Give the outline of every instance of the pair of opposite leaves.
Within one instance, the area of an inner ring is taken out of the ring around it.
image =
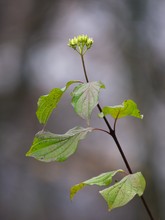
[[[65,87],[61,89],[62,88],[56,88],[52,89],[48,95],[41,96],[38,101],[38,108],[36,113],[39,121],[42,124],[46,124],[52,112],[57,106],[62,97],[65,92],[69,87],[71,85],[75,83],[80,83],[80,85],[76,86],[74,90],[71,94],[72,98],[72,104],[74,108],[78,115],[84,119],[89,123],[90,117],[92,111],[98,103],[100,89],[105,87],[103,83],[99,81],[100,82],[96,82],[82,83],[77,80],[74,80],[67,82]],[[143,117],[137,107],[136,103],[131,100],[127,100],[122,103],[122,105],[112,106],[104,106],[103,111],[100,115],[101,118],[105,115],[109,114],[114,118],[119,118],[127,116],[133,116],[138,118],[142,118]]]

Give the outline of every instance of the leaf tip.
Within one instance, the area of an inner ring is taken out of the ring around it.
[[[31,156],[31,152],[29,151],[24,155],[28,157]]]
[[[99,119],[100,118],[103,118],[104,117],[104,113],[102,112],[98,114]]]
[[[77,190],[75,190],[75,186],[74,186],[70,188],[70,200],[72,201],[74,197],[77,192]]]
[[[74,195],[71,191],[70,189],[70,200],[73,201]]]
[[[84,188],[85,185],[82,181],[82,183],[75,185],[70,188],[70,200],[72,201],[76,193],[80,190]]]
[[[100,88],[106,89],[104,88],[106,88],[104,83],[103,83],[100,81],[99,80]]]

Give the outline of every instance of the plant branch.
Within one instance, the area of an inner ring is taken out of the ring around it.
[[[114,125],[114,129],[112,129],[112,128],[106,117],[104,115],[103,119],[105,122],[109,130],[109,132],[105,130],[101,129],[94,128],[96,129],[93,130],[100,130],[105,132],[109,134],[113,139],[116,144],[117,147],[126,166],[130,174],[134,173],[133,172],[127,159],[124,153],[116,135],[115,129],[116,127],[116,121],[118,120],[115,120]],[[143,196],[140,197],[145,208],[151,220],[154,220],[154,217],[153,217],[151,212]],[[89,80],[87,74],[86,68],[85,65],[84,58],[83,54],[80,54],[83,67],[83,69],[86,81],[88,84]],[[98,102],[97,106],[100,112],[102,112],[102,109],[99,103]]]
[[[88,84],[89,80],[87,74],[85,65],[84,58],[83,54],[80,54],[83,67],[83,69],[86,81]]]
[[[93,128],[94,131],[101,131],[110,135],[110,133],[106,130],[99,128]]]
[[[113,129],[115,133],[116,128],[116,125],[118,117],[120,113],[120,109],[119,111],[116,118],[115,117],[114,125]]]
[[[111,135],[113,139],[116,144],[117,147],[119,151],[126,166],[130,174],[134,173],[133,172],[125,155],[119,142],[116,135],[115,131],[113,129],[113,132],[111,132]]]
[[[145,207],[147,212],[150,217],[151,220],[154,220],[154,218],[145,200],[143,196],[143,195],[140,197],[143,203],[144,207]]]

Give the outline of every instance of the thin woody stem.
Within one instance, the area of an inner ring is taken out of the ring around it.
[[[86,70],[85,65],[84,58],[83,54],[80,54],[83,67],[83,69],[86,81],[88,84],[89,81]]]
[[[115,133],[116,128],[116,124],[120,113],[120,109],[119,111],[116,118],[115,117],[114,125],[113,129]]]
[[[93,128],[94,131],[101,131],[110,135],[109,131],[99,128]]]
[[[102,129],[94,129],[96,130],[100,130],[105,132],[109,134],[113,139],[116,144],[117,147],[126,166],[130,174],[134,173],[133,172],[128,161],[120,144],[116,135],[115,129],[116,127],[116,123],[117,119],[116,121],[115,119],[114,128],[113,130],[112,128],[106,117],[104,115],[103,119],[105,122],[109,130],[109,132]],[[143,196],[140,197],[143,204],[150,218],[150,220],[154,220],[154,217],[153,217],[151,212]],[[89,81],[87,74],[85,65],[84,58],[83,54],[80,54],[83,68],[84,73],[87,84]],[[102,109],[99,103],[98,102],[97,106],[100,112],[102,112]]]

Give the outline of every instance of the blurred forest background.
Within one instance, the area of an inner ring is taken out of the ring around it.
[[[87,188],[77,194],[72,203],[69,198],[69,190],[71,186],[100,173],[120,168],[126,169],[124,164],[115,145],[109,136],[98,132],[89,135],[87,139],[81,142],[76,154],[63,163],[43,163],[24,156],[31,145],[34,136],[42,127],[37,120],[35,113],[39,96],[46,94],[54,87],[63,87],[67,81],[74,79],[84,80],[80,58],[72,49],[67,46],[68,39],[79,34],[87,34],[94,39],[94,44],[85,57],[87,69],[91,81],[100,80],[106,85],[106,89],[101,91],[100,101],[101,105],[113,105],[122,103],[124,99],[134,99],[145,118],[142,120],[132,118],[121,119],[116,126],[119,139],[134,171],[142,171],[147,181],[147,187],[144,195],[156,219],[165,219],[164,207],[165,201],[165,148],[164,144],[165,126],[165,0],[85,0],[81,1],[71,0],[0,0],[0,7],[0,154],[0,220],[67,220],[72,219],[87,220],[119,220],[123,219],[132,220],[145,220],[149,219],[138,196],[126,206],[108,213],[106,204],[103,199],[98,193],[98,187]],[[77,125],[85,126],[84,122],[74,112],[70,102],[70,96],[68,91],[49,121],[46,129],[56,133],[63,133]],[[105,126],[101,119],[97,118],[97,108],[92,115],[92,125],[104,128]]]

